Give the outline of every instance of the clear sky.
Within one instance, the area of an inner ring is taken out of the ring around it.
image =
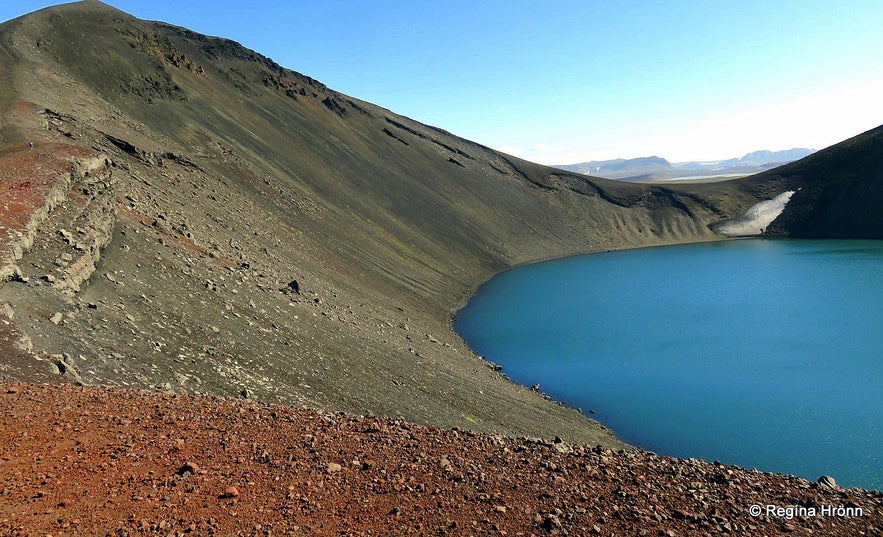
[[[658,155],[673,161],[723,159],[760,149],[823,148],[883,123],[883,1],[877,0],[531,0],[107,0],[109,4],[141,18],[165,21],[203,33],[231,38],[337,90],[514,155],[547,164],[564,164],[590,160]],[[35,0],[0,0],[0,21],[56,3]]]

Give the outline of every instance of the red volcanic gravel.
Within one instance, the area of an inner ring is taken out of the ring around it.
[[[720,464],[562,444],[534,439],[518,439],[418,426],[406,422],[204,396],[151,393],[117,389],[0,383],[0,533],[7,535],[615,535],[681,536],[686,535],[883,535],[883,497],[879,492],[842,488]],[[760,506],[760,516],[751,515],[752,505]]]

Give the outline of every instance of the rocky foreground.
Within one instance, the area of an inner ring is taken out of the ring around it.
[[[254,403],[236,399],[98,388],[7,383],[0,385],[0,533],[7,535],[394,535],[781,535],[883,535],[883,494],[697,460],[681,460],[649,454],[417,426],[403,421]]]

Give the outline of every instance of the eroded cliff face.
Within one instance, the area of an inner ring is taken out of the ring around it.
[[[708,225],[737,216],[765,197],[764,187],[732,183],[664,188],[607,181],[527,163],[334,91],[233,42],[158,23],[140,21],[95,1],[53,8],[0,26],[0,52],[9,68],[0,82],[0,103],[5,103],[0,150],[1,165],[17,170],[7,186],[35,194],[26,211],[3,210],[10,229],[21,226],[20,246],[6,249],[9,268],[0,298],[14,314],[9,326],[31,342],[33,363],[0,366],[6,378],[32,379],[39,368],[63,381],[228,395],[362,413],[397,415],[422,423],[620,445],[601,425],[512,383],[469,350],[451,328],[451,316],[477,286],[499,270],[540,259],[609,249],[719,239]]]

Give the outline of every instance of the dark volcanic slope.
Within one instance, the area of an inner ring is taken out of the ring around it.
[[[497,271],[528,261],[582,252],[718,238],[707,226],[739,214],[758,200],[778,194],[779,182],[662,188],[594,179],[522,161],[336,92],[231,41],[208,37],[166,24],[140,21],[99,2],[90,0],[44,10],[0,25],[0,167],[4,199],[0,256],[3,358],[0,375],[14,379],[63,381],[233,395],[361,413],[371,411],[424,423],[619,445],[610,433],[586,418],[511,383],[472,353],[451,330],[450,317],[473,289]]]
[[[883,238],[883,219],[880,214],[883,207],[883,127],[878,127],[802,160],[748,179],[746,183],[754,188],[780,188],[784,190],[797,190],[782,215],[772,223],[768,231],[770,234],[809,238]]]

